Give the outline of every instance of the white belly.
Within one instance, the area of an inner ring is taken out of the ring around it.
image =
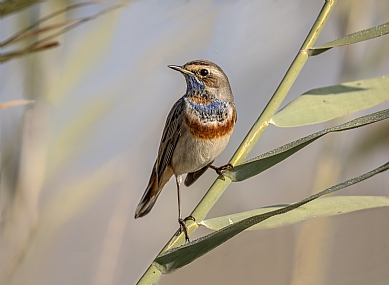
[[[196,139],[188,133],[190,131],[185,131],[180,138],[174,151],[171,164],[173,171],[175,175],[179,175],[191,172],[195,172],[213,161],[221,154],[227,145],[230,138],[230,134],[222,137],[211,140]]]

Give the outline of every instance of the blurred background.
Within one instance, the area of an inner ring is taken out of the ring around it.
[[[134,220],[134,212],[146,186],[154,163],[165,119],[171,107],[187,88],[182,75],[167,68],[169,64],[181,65],[193,59],[208,59],[220,65],[229,77],[238,111],[238,120],[230,144],[214,164],[221,165],[227,162],[267,103],[300,47],[323,4],[324,0],[200,1],[149,1],[107,2],[70,11],[53,19],[50,24],[94,14],[112,4],[126,4],[122,8],[109,12],[58,37],[59,47],[11,60],[1,65],[0,82],[1,102],[23,99],[35,100],[34,104],[1,110],[0,267],[0,283],[16,285],[134,284],[177,229],[176,187],[173,180],[168,183],[151,213],[142,219]],[[318,218],[282,228],[243,233],[185,268],[161,277],[160,284],[389,284],[389,209],[379,208],[327,218]],[[207,218],[278,204],[295,202],[325,188],[368,171],[388,161],[389,123],[384,121],[361,129],[331,135],[319,140],[287,160],[253,179],[230,185]],[[310,89],[389,74],[389,36],[360,44],[334,49],[308,61],[283,105]],[[337,5],[319,39],[318,44],[389,21],[389,2],[385,0],[341,0]],[[323,124],[291,129],[268,128],[250,156],[255,156],[313,132],[389,106],[388,102],[370,110]],[[36,4],[1,19],[0,32],[2,41],[50,13],[79,2],[53,0]],[[389,196],[389,175],[385,173],[339,192],[335,195],[372,195]],[[198,182],[182,191],[182,206],[184,217],[191,212],[216,177],[214,171],[208,171]],[[198,229],[196,237],[208,232]]]

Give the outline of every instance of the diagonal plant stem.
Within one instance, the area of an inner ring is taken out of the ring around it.
[[[308,51],[315,43],[331,13],[337,1],[338,0],[326,0],[324,5],[298,53],[272,97],[259,117],[229,162],[234,166],[242,162],[250,152],[269,124],[270,120],[277,110],[285,98],[287,94],[303,67],[309,56]],[[231,182],[230,178],[225,178],[225,180],[217,179],[210,188],[191,214],[197,221],[203,220]],[[158,281],[162,273],[153,262],[138,282],[137,284],[152,284]],[[167,244],[161,251],[162,253],[169,249],[182,245],[185,241],[184,235],[177,231]],[[199,227],[195,222],[190,220],[187,223],[189,236]]]

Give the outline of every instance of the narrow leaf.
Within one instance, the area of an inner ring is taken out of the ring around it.
[[[4,17],[4,16],[18,11],[28,7],[29,6],[37,3],[42,1],[36,0],[8,0],[6,1],[1,1],[0,6],[0,17]]]
[[[338,196],[334,197],[327,197],[313,201],[292,211],[287,215],[279,215],[265,221],[257,224],[247,229],[248,230],[259,230],[280,227],[297,223],[311,218],[331,216],[372,208],[385,207],[389,207],[389,197],[379,196]],[[212,230],[218,230],[229,225],[250,217],[283,208],[288,205],[280,205],[276,206],[272,206],[226,216],[205,220],[199,223],[201,225]]]
[[[69,26],[76,23],[80,21],[80,19],[72,19],[74,20],[69,20],[48,26],[46,26],[30,32],[26,32],[26,33],[15,38],[11,41],[5,42],[5,43],[1,45],[4,46],[8,44],[13,44],[20,41],[35,37],[38,35],[42,35],[43,33],[52,31],[52,30],[60,28],[65,26]]]
[[[252,226],[268,219],[274,216],[286,213],[322,196],[342,189],[357,183],[389,169],[389,162],[369,172],[326,189],[301,201],[273,211],[266,213],[250,217],[238,222],[223,228],[220,230],[212,233],[176,248],[167,251],[156,258],[154,264],[159,263],[159,269],[164,273],[168,273],[184,266],[190,263],[233,237],[248,228]]]
[[[318,55],[334,47],[342,46],[346,45],[353,44],[364,41],[379,37],[385,35],[389,33],[389,22],[372,28],[353,33],[338,39],[319,46],[308,49],[308,55],[313,56]]]
[[[21,30],[8,39],[0,43],[0,46],[5,46],[16,41],[21,37],[22,37],[29,31],[39,26],[44,22],[49,20],[63,13],[68,12],[73,9],[77,9],[83,7],[83,6],[99,4],[98,2],[94,2],[90,1],[91,2],[87,2],[71,5],[65,8],[52,13],[47,16],[44,17],[35,22],[26,28]],[[37,0],[33,1],[37,3]]]
[[[68,26],[51,35],[36,42],[32,45],[32,47],[36,46],[53,39],[54,38],[65,33],[66,32],[84,23],[95,19],[100,16],[109,12],[116,9],[123,7],[123,5],[115,5],[110,7],[109,7],[93,15],[78,19],[73,22],[70,21]]]
[[[330,128],[325,129],[289,143],[278,148],[265,153],[242,164],[236,166],[232,169],[226,171],[224,175],[230,178],[234,182],[242,181],[252,177],[264,171],[287,158],[316,140],[321,137],[329,133],[344,131],[364,126],[376,122],[389,118],[389,109],[385,109],[385,110],[361,117],[340,125]]]
[[[367,109],[389,100],[389,76],[382,77],[351,82],[311,90],[303,94],[291,102],[273,116],[270,122],[277,127],[293,127],[302,126],[324,122],[339,117]]]
[[[92,2],[90,3],[83,3],[70,6],[67,8],[54,13],[40,20],[29,27],[13,36],[5,42],[0,43],[0,46],[4,46],[15,42],[24,37],[29,37],[35,33],[42,33],[50,30],[57,29],[61,27],[66,26],[65,27],[54,33],[37,41],[30,45],[20,50],[12,51],[5,54],[0,54],[0,63],[3,63],[12,59],[31,53],[44,50],[50,48],[58,46],[59,43],[51,40],[54,38],[65,33],[70,30],[84,23],[92,20],[98,17],[115,9],[121,8],[123,5],[115,5],[105,9],[93,15],[86,17],[61,23],[56,24],[52,26],[42,28],[41,30],[37,30],[30,33],[26,33],[34,27],[47,20],[53,17],[68,10],[80,7],[85,5],[96,4],[96,2]]]
[[[33,53],[46,50],[55,47],[59,46],[59,42],[55,41],[52,42],[44,43],[25,49],[11,52],[2,54],[0,56],[0,63],[3,63],[9,60],[32,53]]]

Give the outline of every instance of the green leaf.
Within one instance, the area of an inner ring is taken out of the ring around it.
[[[326,189],[301,201],[276,210],[250,217],[238,222],[223,228],[218,231],[212,233],[176,248],[167,251],[156,258],[153,264],[159,268],[164,273],[168,273],[174,270],[182,267],[190,263],[233,237],[248,228],[252,226],[268,219],[276,215],[284,214],[322,196],[342,189],[357,183],[389,169],[389,162],[369,172]],[[287,215],[282,217],[287,219]]]
[[[327,121],[339,117],[367,109],[389,100],[389,76],[383,76],[381,77],[351,82],[311,90],[303,94],[294,100],[274,115],[270,122],[279,127],[293,127],[309,125]]]
[[[318,55],[334,47],[342,46],[346,45],[353,44],[364,41],[379,37],[385,35],[389,33],[389,22],[372,28],[353,33],[338,39],[319,46],[308,49],[308,55],[313,56]]]
[[[379,196],[338,196],[319,199],[298,208],[288,214],[289,215],[276,216],[261,223],[254,225],[246,230],[259,230],[280,227],[297,223],[311,218],[331,216],[372,208],[385,207],[389,207],[389,197]],[[226,216],[205,220],[199,223],[209,229],[214,230],[219,230],[224,227],[250,217],[283,208],[288,205],[280,205],[276,206],[272,206]]]
[[[329,133],[353,129],[389,118],[389,109],[385,109],[385,110],[361,117],[340,125],[317,132],[282,146],[278,148],[265,153],[242,164],[236,166],[232,169],[226,171],[224,175],[228,177],[235,182],[242,181],[252,177],[264,171],[287,158],[316,140],[321,137]]]

